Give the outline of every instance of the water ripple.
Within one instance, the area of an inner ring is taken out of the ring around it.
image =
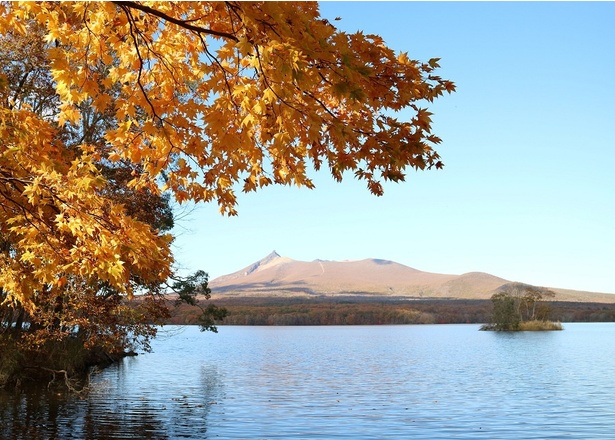
[[[166,339],[155,341],[154,353],[128,359],[93,378],[93,390],[85,399],[51,394],[41,391],[12,395],[0,394],[0,438],[8,440],[84,439],[88,440],[143,439],[162,440],[185,439],[338,439],[350,438],[485,439],[613,439],[615,382],[613,378],[615,324],[567,324],[565,332],[503,334],[477,331],[478,326],[286,327],[222,327],[218,335],[200,333],[196,328],[187,328]]]

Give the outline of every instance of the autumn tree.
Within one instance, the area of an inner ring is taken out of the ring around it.
[[[454,91],[454,84],[436,75],[438,59],[421,62],[389,49],[378,35],[341,32],[319,14],[317,3],[306,2],[6,2],[0,4],[0,38],[22,42],[4,49],[0,87],[0,294],[4,304],[37,318],[41,326],[89,328],[99,322],[114,322],[118,325],[99,329],[111,345],[127,334],[110,331],[130,322],[128,309],[103,307],[96,313],[57,314],[97,304],[110,291],[119,308],[137,291],[150,301],[158,302],[159,287],[174,276],[170,234],[163,211],[153,217],[138,205],[149,200],[164,202],[166,196],[177,202],[216,202],[223,214],[236,215],[236,191],[252,191],[273,184],[313,187],[308,170],[326,167],[338,182],[349,173],[366,183],[372,194],[383,194],[382,181],[404,181],[407,170],[443,167],[435,147],[441,141],[431,130],[431,113],[424,107],[442,94]],[[402,110],[407,117],[401,121],[394,115]]]
[[[183,278],[173,274],[170,285],[165,278],[146,280],[135,271],[130,274],[131,289],[147,290],[148,294],[144,300],[126,303],[119,292],[105,281],[92,279],[88,281],[72,276],[68,282],[53,292],[40,292],[30,300],[33,312],[17,301],[6,301],[8,292],[0,288],[0,334],[11,336],[18,346],[7,347],[0,340],[0,350],[5,355],[10,352],[26,361],[31,369],[38,365],[46,371],[73,370],[101,359],[106,361],[128,349],[147,348],[151,337],[156,333],[152,324],[164,322],[169,316],[163,292],[170,290],[178,294],[181,301],[199,307],[195,289],[208,299],[210,291],[207,287],[207,275],[201,271],[194,275]],[[27,108],[39,116],[53,121],[58,112],[57,99],[40,26],[29,22],[27,36],[9,31],[0,36],[0,75],[8,80],[2,86],[12,108]],[[159,233],[167,233],[173,226],[174,220],[168,193],[154,193],[148,189],[136,189],[128,185],[139,165],[124,160],[111,163],[102,158],[94,163],[106,181],[97,194],[108,203],[122,204],[126,214],[150,226]],[[77,124],[66,124],[54,127],[65,153],[79,155],[78,146],[86,141],[98,154],[106,148],[103,134],[114,123],[110,113],[101,114],[84,106],[85,117]],[[225,317],[227,311],[211,305],[205,309],[201,307],[200,322],[203,329],[216,331],[215,320]],[[3,236],[0,252],[9,258],[16,248],[9,235]],[[52,359],[50,355],[70,350],[72,359]],[[12,185],[4,184],[5,196]],[[53,222],[41,218],[53,229]],[[77,345],[81,345],[87,350],[79,350]]]
[[[493,329],[500,331],[511,331],[518,330],[521,320],[518,310],[518,302],[513,296],[506,292],[499,292],[492,295],[491,299],[493,307],[492,322]]]
[[[554,292],[548,289],[527,284],[515,282],[506,284],[502,286],[492,295],[491,299],[493,307],[492,324],[486,326],[487,329],[504,330],[504,331],[515,330],[519,330],[524,322],[540,320],[545,321],[548,317],[549,312],[548,307],[545,303],[546,300],[555,296]]]

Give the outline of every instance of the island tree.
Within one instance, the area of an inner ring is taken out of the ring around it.
[[[167,285],[184,288],[183,300],[196,296],[195,281],[207,295],[205,273],[174,282],[170,202],[216,202],[223,214],[236,215],[236,191],[253,191],[272,184],[314,186],[307,172],[325,166],[338,182],[348,174],[365,181],[370,192],[381,196],[383,181],[403,182],[407,170],[443,167],[435,147],[441,140],[431,131],[431,114],[425,106],[455,86],[436,74],[438,59],[421,62],[390,49],[378,35],[342,32],[319,14],[317,3],[308,2],[9,2],[0,4],[1,71],[0,84],[0,296],[6,333],[28,328],[28,336],[15,336],[29,348],[72,342],[75,331],[89,334],[79,342],[88,347],[125,349],[133,339],[155,334],[151,324],[164,318],[163,294]],[[126,306],[137,292],[140,308]],[[404,120],[395,117],[403,109]]]
[[[537,324],[529,324],[537,321],[544,322],[548,319],[549,312],[549,308],[546,302],[549,298],[553,298],[556,294],[548,289],[517,282],[506,284],[497,289],[496,293],[492,295],[491,299],[493,307],[492,323],[483,327],[483,329],[505,331],[513,331],[532,328],[541,329],[540,327],[545,327]],[[559,325],[552,326],[548,325],[549,329],[562,329]]]

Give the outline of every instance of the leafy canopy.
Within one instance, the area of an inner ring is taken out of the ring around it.
[[[443,166],[434,147],[441,140],[431,132],[431,113],[420,106],[455,88],[454,84],[435,75],[438,59],[423,63],[392,51],[378,35],[342,33],[320,16],[316,2],[12,2],[0,4],[0,34],[15,33],[27,38],[35,30],[41,34],[40,54],[56,93],[41,108],[18,98],[9,84],[9,74],[0,75],[0,209],[2,239],[12,245],[0,261],[0,285],[9,300],[32,306],[34,296],[63,288],[74,278],[106,283],[121,292],[131,293],[131,278],[138,274],[142,285],[164,279],[171,274],[170,236],[130,215],[123,204],[106,195],[107,180],[100,165],[131,164],[132,174],[126,186],[134,191],[169,192],[177,201],[218,202],[222,213],[235,214],[236,190],[251,191],[275,183],[313,187],[307,170],[325,165],[337,181],[348,171],[366,182],[371,193],[382,195],[382,180],[403,181],[407,168],[424,169]],[[97,115],[104,115],[107,123],[97,141],[86,136],[88,125]],[[85,134],[69,145],[64,134],[71,129]],[[409,120],[401,121],[392,116],[401,109],[410,110]]]

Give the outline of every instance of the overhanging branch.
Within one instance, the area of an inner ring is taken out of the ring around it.
[[[181,20],[170,16],[162,12],[147,6],[142,5],[136,2],[128,1],[114,1],[113,3],[121,7],[126,8],[135,9],[158,17],[164,20],[186,29],[190,30],[199,34],[204,34],[216,36],[229,39],[238,42],[239,40],[235,35],[225,32],[217,31],[194,25],[185,20]]]

